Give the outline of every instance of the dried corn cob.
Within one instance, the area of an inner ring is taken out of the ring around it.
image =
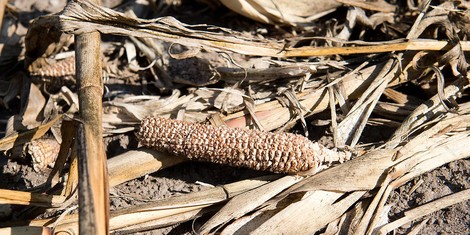
[[[34,83],[39,84],[45,86],[46,90],[53,93],[57,91],[63,86],[72,87],[76,85],[75,76],[75,57],[70,57],[65,59],[61,60],[32,72],[30,74]]]
[[[28,152],[31,156],[33,165],[33,169],[37,172],[40,172],[46,169],[48,165],[53,164],[57,158],[60,149],[60,145],[55,139],[51,138],[40,139],[34,140],[28,144],[27,149],[28,147]]]
[[[142,120],[137,136],[141,144],[159,151],[165,151],[178,156],[184,156],[190,159],[205,161],[239,167],[246,167],[258,170],[267,170],[272,172],[293,174],[304,171],[315,172],[324,161],[336,161],[349,158],[350,153],[332,151],[317,143],[312,142],[302,136],[289,133],[282,133],[276,134],[262,131],[223,127],[218,127],[156,117],[147,117]]]

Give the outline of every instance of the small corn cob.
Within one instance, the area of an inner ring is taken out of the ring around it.
[[[56,140],[52,138],[46,138],[34,140],[29,143],[27,147],[28,148],[28,152],[32,158],[33,168],[36,172],[40,172],[45,170],[49,165],[55,162],[59,153],[60,148],[60,144]]]
[[[324,161],[339,161],[349,158],[350,153],[332,151],[317,143],[309,141],[306,137],[289,133],[281,133],[275,134],[270,132],[226,127],[219,127],[149,116],[143,119],[137,137],[142,145],[160,151],[164,151],[179,156],[184,156],[190,159],[205,161],[239,167],[245,167],[257,170],[265,170],[277,173],[295,174],[305,171],[314,173]]]
[[[57,61],[57,62],[39,69],[37,71],[33,71],[29,74],[32,76],[33,82],[37,84],[44,85],[47,90],[53,92],[57,91],[63,86],[71,87],[75,86],[76,82],[75,77],[75,57],[69,57],[69,58]]]

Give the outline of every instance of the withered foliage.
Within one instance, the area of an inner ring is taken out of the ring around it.
[[[285,0],[187,1],[103,1],[104,7],[85,1],[73,0],[56,9],[35,1],[0,2],[4,14],[0,42],[0,100],[3,137],[0,141],[1,157],[24,164],[31,163],[36,171],[51,172],[45,184],[31,192],[0,189],[0,203],[10,205],[40,206],[55,211],[35,218],[22,217],[19,229],[36,229],[78,232],[78,214],[70,212],[76,199],[77,188],[75,128],[81,122],[77,118],[79,107],[75,77],[74,35],[98,31],[102,34],[103,139],[126,137],[139,144],[124,146],[126,152],[108,160],[111,187],[187,160],[194,159],[275,172],[280,174],[246,180],[124,209],[118,208],[111,213],[110,228],[113,233],[129,233],[170,226],[207,215],[214,216],[195,230],[199,233],[250,234],[313,234],[320,231],[329,234],[384,234],[434,211],[470,199],[468,189],[415,208],[403,217],[394,221],[387,216],[389,206],[385,204],[393,190],[426,172],[450,162],[470,157],[470,112],[468,63],[470,16],[469,1],[319,0],[289,1]],[[0,212],[4,221],[0,233],[11,227],[11,207]],[[332,140],[324,147],[318,130],[326,127]],[[371,133],[368,128],[380,131]]]

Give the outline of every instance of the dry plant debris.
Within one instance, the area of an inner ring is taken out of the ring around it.
[[[1,30],[0,39],[0,123],[2,127],[0,183],[0,234],[21,234],[27,231],[78,234],[78,226],[84,222],[76,213],[77,183],[85,178],[77,172],[79,150],[84,153],[82,120],[76,116],[99,106],[84,107],[83,91],[94,90],[97,102],[102,99],[102,125],[92,124],[100,134],[93,135],[96,144],[103,139],[107,152],[111,203],[99,202],[99,206],[111,206],[109,229],[114,234],[131,234],[148,230],[158,234],[197,232],[203,234],[377,234],[441,233],[469,234],[470,121],[469,62],[469,1],[325,0],[215,0],[193,1],[167,0],[104,0],[101,6],[86,0],[32,1],[0,1]],[[101,32],[101,50],[95,49],[97,62],[88,66],[95,69],[101,60],[104,76],[101,84],[84,84],[86,89],[77,89],[75,64],[90,61],[79,53],[79,33]],[[351,160],[345,161],[351,151],[355,153]],[[222,164],[199,163],[195,160]]]

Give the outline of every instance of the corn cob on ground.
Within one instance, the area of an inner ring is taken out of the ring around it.
[[[295,174],[304,171],[315,172],[324,161],[336,161],[349,158],[349,153],[332,151],[317,143],[312,142],[305,137],[289,133],[280,133],[276,134],[263,131],[205,125],[201,124],[150,116],[143,119],[137,137],[142,145],[160,151],[165,151],[178,156],[184,156],[190,159],[205,161],[239,167],[246,167],[257,170],[265,170],[277,173]]]
[[[62,86],[72,87],[72,88],[76,85],[75,74],[75,57],[71,57],[58,61],[52,64],[39,69],[35,71],[30,72],[30,74],[34,83],[44,86],[47,91],[54,93],[60,90]]]
[[[28,153],[31,155],[33,167],[36,172],[41,172],[45,170],[49,166],[53,165],[56,160],[59,153],[60,148],[60,144],[56,140],[52,138],[46,138],[34,140],[29,143],[27,147]]]

